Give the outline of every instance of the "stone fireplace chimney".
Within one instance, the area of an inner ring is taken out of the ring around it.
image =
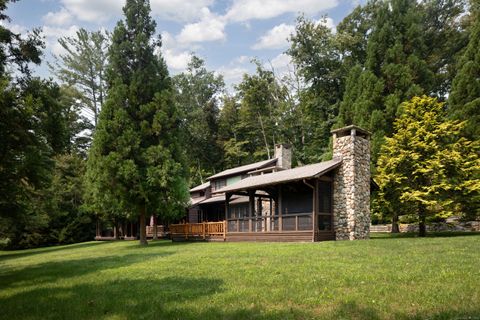
[[[291,169],[292,157],[292,150],[291,145],[287,144],[276,144],[275,146],[275,150],[274,157],[278,159],[277,164],[277,166],[282,168],[285,169]]]
[[[333,135],[333,158],[342,158],[342,164],[335,170],[333,202],[334,228],[337,240],[353,239],[368,239],[370,228],[370,140],[369,142],[370,133],[363,129],[353,125],[331,131]]]

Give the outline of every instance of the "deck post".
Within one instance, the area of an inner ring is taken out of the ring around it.
[[[315,181],[313,193],[313,200],[312,221],[312,230],[313,228],[312,235],[312,242],[316,241],[317,223],[319,207],[318,198],[319,200],[319,181],[317,178]]]
[[[225,219],[223,222],[223,240],[226,241],[226,237],[227,229],[226,230],[227,225],[227,221]]]
[[[204,223],[202,223],[203,238],[204,241],[206,238],[206,224]]]
[[[279,223],[279,230],[280,232],[283,231],[283,226],[282,215],[283,211],[282,194],[282,185],[279,185],[278,188],[278,205]]]
[[[249,194],[249,232],[252,232],[252,221],[255,210],[255,203],[254,198],[255,190],[251,191],[250,189]]]

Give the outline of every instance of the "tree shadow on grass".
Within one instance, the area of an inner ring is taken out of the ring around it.
[[[2,311],[0,318],[11,319],[137,319],[305,319],[314,317],[306,310],[286,308],[282,310],[267,310],[262,306],[253,306],[249,308],[233,306],[226,306],[221,300],[224,290],[223,281],[215,278],[174,276],[165,278],[145,279],[123,279],[76,285],[69,287],[44,287],[20,293],[14,296],[1,299]]]
[[[94,258],[84,258],[40,263],[22,268],[6,269],[0,270],[0,288],[12,288],[22,286],[40,285],[46,283],[54,283],[60,280],[64,280],[69,278],[82,276],[88,274],[127,266],[150,259],[168,256],[174,253],[169,252],[160,252],[156,252],[106,256],[101,256]]]
[[[25,257],[43,253],[57,252],[59,251],[76,249],[96,247],[109,242],[97,241],[92,241],[90,242],[86,242],[67,245],[52,246],[33,249],[18,250],[14,251],[2,251],[2,254],[0,254],[0,262],[8,259]],[[9,252],[5,254],[4,252]]]

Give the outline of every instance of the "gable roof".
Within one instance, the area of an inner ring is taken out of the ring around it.
[[[254,170],[265,167],[277,162],[277,158],[272,158],[274,159],[270,159],[250,164],[230,169],[228,169],[207,178],[207,180],[210,180],[222,177],[234,175]]]
[[[331,160],[319,163],[304,166],[282,171],[265,174],[246,178],[234,184],[222,188],[217,192],[229,192],[250,189],[257,187],[305,179],[309,178],[318,177],[337,167],[341,164],[342,160],[341,158],[336,158]]]
[[[209,187],[210,186],[210,182],[209,181],[205,183],[204,183],[193,188],[188,191],[192,192],[201,191]]]

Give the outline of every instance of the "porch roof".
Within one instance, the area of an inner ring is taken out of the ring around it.
[[[341,164],[342,160],[341,158],[336,158],[331,160],[319,163],[304,166],[282,171],[265,174],[246,178],[234,184],[222,188],[217,192],[230,192],[251,189],[258,187],[277,184],[286,182],[318,177],[337,167]]]
[[[191,192],[201,191],[209,187],[210,185],[210,181],[207,182],[200,185],[196,186],[189,190]]]
[[[199,204],[205,204],[221,202],[225,202],[226,199],[225,194],[221,194],[223,195],[215,196],[205,199],[199,202]],[[238,203],[242,202],[243,197],[248,199],[248,197],[237,196],[233,196],[232,198],[231,196],[231,200],[239,200],[237,201]]]

